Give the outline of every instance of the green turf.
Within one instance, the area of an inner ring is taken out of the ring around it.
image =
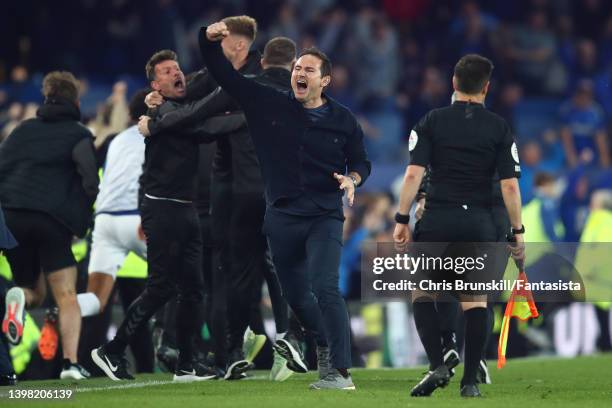
[[[274,383],[265,379],[267,372],[254,372],[254,379],[231,382],[218,381],[184,384],[149,385],[141,388],[109,389],[104,387],[155,381],[167,381],[171,379],[169,374],[140,375],[135,382],[116,383],[106,379],[95,379],[67,385],[78,390],[70,401],[56,402],[17,402],[6,399],[7,388],[0,389],[0,407],[52,406],[58,407],[144,408],[149,407],[182,408],[196,407],[201,408],[234,407],[246,408],[265,407],[297,408],[302,407],[315,408],[366,407],[370,408],[397,407],[433,407],[482,406],[503,408],[518,407],[522,408],[575,406],[586,407],[612,406],[612,355],[600,355],[573,359],[538,359],[510,360],[503,370],[491,369],[494,385],[480,386],[485,398],[478,400],[462,400],[458,395],[460,369],[446,389],[436,391],[431,398],[409,398],[409,390],[421,377],[422,369],[353,370],[353,375],[357,390],[353,392],[345,391],[313,391],[308,389],[308,383],[315,379],[315,373],[304,375],[295,375],[286,382]],[[68,384],[60,381],[21,382],[20,387],[37,388],[57,388]]]

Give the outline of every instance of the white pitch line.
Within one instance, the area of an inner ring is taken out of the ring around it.
[[[122,389],[138,388],[142,388],[152,386],[159,386],[171,384],[192,384],[198,382],[191,382],[183,383],[175,382],[171,380],[152,380],[154,381],[139,382],[133,383],[112,385],[93,387],[80,387],[76,388],[76,392],[91,392],[111,390]],[[250,380],[265,380],[269,377],[261,375],[263,376],[252,376],[247,378],[239,381]],[[206,382],[205,380],[200,382]]]

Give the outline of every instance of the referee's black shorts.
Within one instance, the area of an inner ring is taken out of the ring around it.
[[[459,258],[484,258],[484,269],[474,269],[459,273],[455,271],[442,269],[423,269],[423,276],[435,282],[453,282],[457,280],[462,280],[468,282],[485,282],[502,279],[508,257],[504,252],[505,244],[498,242],[500,234],[499,227],[495,221],[493,211],[488,208],[476,208],[450,207],[448,208],[428,208],[424,213],[422,219],[416,224],[414,237],[418,246],[427,256],[458,259]],[[487,294],[486,292],[466,290],[460,294]],[[430,246],[424,243],[432,243]]]
[[[11,267],[14,282],[19,286],[28,287],[34,287],[41,272],[46,274],[75,265],[76,261],[71,249],[73,235],[69,229],[50,215],[39,211],[8,209],[4,209],[7,226],[14,236],[18,243],[17,247],[6,251],[6,256]]]

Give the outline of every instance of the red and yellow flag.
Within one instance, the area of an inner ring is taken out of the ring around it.
[[[506,357],[505,357],[507,345],[509,327],[511,318],[515,317],[521,320],[525,321],[531,318],[537,318],[539,314],[534,301],[530,290],[525,289],[525,283],[527,283],[527,277],[524,271],[520,271],[518,276],[517,281],[522,281],[519,287],[516,282],[506,306],[506,307],[501,327],[498,345],[498,363],[497,365],[500,370],[506,364]]]

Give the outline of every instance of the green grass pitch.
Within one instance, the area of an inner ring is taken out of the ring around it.
[[[461,375],[461,365],[448,387],[437,391],[430,398],[410,398],[409,390],[421,377],[423,369],[352,370],[357,391],[314,391],[308,389],[308,384],[315,379],[316,373],[293,376],[283,384],[267,381],[267,372],[255,371],[251,379],[231,382],[223,381],[207,381],[198,383],[178,384],[171,383],[171,374],[139,375],[134,382],[115,382],[101,378],[80,382],[45,381],[20,383],[19,388],[61,388],[67,386],[77,391],[69,401],[17,401],[8,399],[8,388],[0,388],[0,407],[59,407],[142,408],[153,407],[176,408],[258,407],[317,408],[367,407],[372,408],[401,407],[436,407],[481,406],[501,408],[562,407],[568,406],[595,407],[612,406],[612,354],[570,359],[537,359],[509,360],[507,366],[501,370],[491,366],[493,384],[480,386],[484,397],[478,400],[462,400],[459,396],[459,379]]]

